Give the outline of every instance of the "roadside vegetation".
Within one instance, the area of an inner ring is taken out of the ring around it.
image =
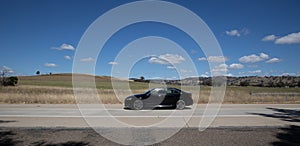
[[[45,104],[75,104],[76,100],[73,93],[72,82],[72,78],[70,74],[57,74],[55,75],[43,75],[27,77],[19,77],[17,86],[5,87],[0,87],[0,103]],[[248,87],[236,86],[227,86],[224,101],[224,103],[249,104],[254,103],[300,103],[300,88],[278,88],[258,87],[246,86]],[[127,95],[125,93],[119,100],[115,94],[110,81],[110,77],[95,77],[97,91],[102,103],[109,104],[121,104]],[[198,100],[198,103],[207,103],[209,100],[211,86],[201,86],[200,92],[200,96],[198,95],[195,87],[191,86],[185,86],[184,89],[187,88],[188,92],[192,92],[194,100]],[[132,93],[143,93],[149,88],[149,84],[144,82],[128,82]],[[88,94],[92,91],[88,88],[78,88],[79,93]],[[88,96],[84,103],[94,103],[96,100],[89,100]],[[118,80],[117,82],[121,84],[127,84],[127,81]],[[180,88],[179,86],[173,85],[175,87]],[[267,93],[265,94],[256,94],[258,93]],[[277,95],[273,93],[282,93]],[[272,93],[274,94],[267,94]]]

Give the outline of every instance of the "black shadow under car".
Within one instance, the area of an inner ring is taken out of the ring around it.
[[[168,107],[172,107],[181,110],[185,108],[185,106],[189,106],[193,104],[192,95],[192,94],[181,90],[176,88],[154,88],[142,94],[137,94],[130,96],[125,99],[124,106],[125,109],[130,109],[139,110],[147,108]]]

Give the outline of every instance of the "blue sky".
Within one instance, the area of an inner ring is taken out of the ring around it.
[[[228,75],[236,76],[295,75],[300,75],[300,5],[300,1],[296,0],[277,1],[271,0],[258,1],[260,0],[244,1],[237,0],[215,1],[206,0],[202,1],[195,0],[185,1],[169,1],[187,8],[197,14],[208,25],[220,44],[224,57],[216,56],[205,56],[200,47],[186,34],[177,28],[165,24],[154,22],[147,22],[130,25],[120,30],[109,39],[97,58],[81,58],[82,62],[98,61],[95,70],[95,75],[111,75],[112,66],[123,65],[114,59],[122,48],[136,39],[149,36],[158,36],[170,39],[184,48],[195,65],[199,76],[211,76],[211,71],[226,70]],[[131,1],[106,0],[102,1],[95,0],[83,1],[53,0],[29,0],[25,1],[17,0],[1,0],[0,5],[0,48],[1,52],[0,63],[1,69],[8,69],[14,75],[34,75],[38,69],[42,73],[72,73],[72,65],[77,46],[82,36],[88,27],[100,16],[111,9]],[[129,74],[130,77],[161,78],[176,79],[179,75],[170,64],[163,62],[164,59],[177,64],[184,64],[187,60],[186,56],[171,51],[155,56],[150,56],[141,60],[134,65]],[[217,62],[224,59],[226,64],[220,64],[220,68],[216,67],[209,69],[207,61]],[[185,77],[198,75],[188,70],[179,70]]]

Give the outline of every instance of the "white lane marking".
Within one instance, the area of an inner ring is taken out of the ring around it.
[[[0,108],[2,112],[3,111],[10,110],[8,111],[15,110],[23,110],[21,111],[28,110],[35,110],[33,111],[40,110],[47,110],[51,111],[64,110],[69,110],[71,111],[76,110],[74,111],[82,110],[93,111],[93,110],[97,111],[102,110],[107,111],[120,111],[133,112],[137,112],[133,110],[126,110],[122,108],[114,109],[96,108],[80,108],[82,109],[76,108],[72,109],[60,108],[42,108],[36,107],[38,108]],[[260,108],[240,108],[238,110],[249,111],[256,110],[254,111],[260,110],[264,110],[268,111],[272,109]],[[167,110],[164,109],[160,110],[139,110],[142,111],[154,111],[163,112],[178,111],[176,110]],[[279,109],[294,110],[300,110],[300,108],[281,108]],[[234,110],[236,111],[237,109],[227,108],[222,108],[219,110]],[[193,109],[185,109],[187,110],[182,110],[182,112],[189,111]],[[196,109],[196,111],[206,110],[205,109],[205,108],[201,109]]]
[[[105,116],[107,115],[103,116],[68,116],[50,115],[0,115],[0,117],[13,117],[17,118],[19,117],[24,118],[22,117],[31,118],[40,118],[38,117],[45,118],[107,118],[111,117],[120,118],[190,118],[189,116]],[[218,116],[215,117],[261,117],[262,116],[256,115],[218,115]],[[211,115],[208,115],[204,116],[192,116],[191,118],[195,118],[210,117],[214,117],[216,116]]]

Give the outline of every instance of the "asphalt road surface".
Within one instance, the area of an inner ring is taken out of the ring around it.
[[[222,105],[215,119],[213,114],[205,114],[205,105],[194,106],[180,111],[168,109],[142,110],[143,111],[124,110],[121,105],[105,105],[105,109],[96,105],[82,105],[79,110],[76,105],[6,105],[2,104],[0,108],[0,145],[119,145],[105,138],[91,128],[100,129],[101,133],[111,133],[112,129],[121,131],[116,137],[121,135],[123,129],[127,129],[132,127],[144,129],[139,133],[130,133],[133,138],[129,144],[134,144],[138,145],[145,144],[153,144],[146,141],[155,141],[149,132],[149,128],[154,127],[158,135],[176,129],[173,135],[155,145],[299,145],[300,123],[300,104],[240,104],[228,104]],[[199,131],[199,122],[205,118],[210,119],[214,118],[213,122],[203,131]],[[174,121],[163,125],[156,124],[166,122],[167,120]],[[135,139],[142,143],[134,143]],[[123,137],[129,136],[126,132]],[[192,112],[192,117],[189,116]]]

